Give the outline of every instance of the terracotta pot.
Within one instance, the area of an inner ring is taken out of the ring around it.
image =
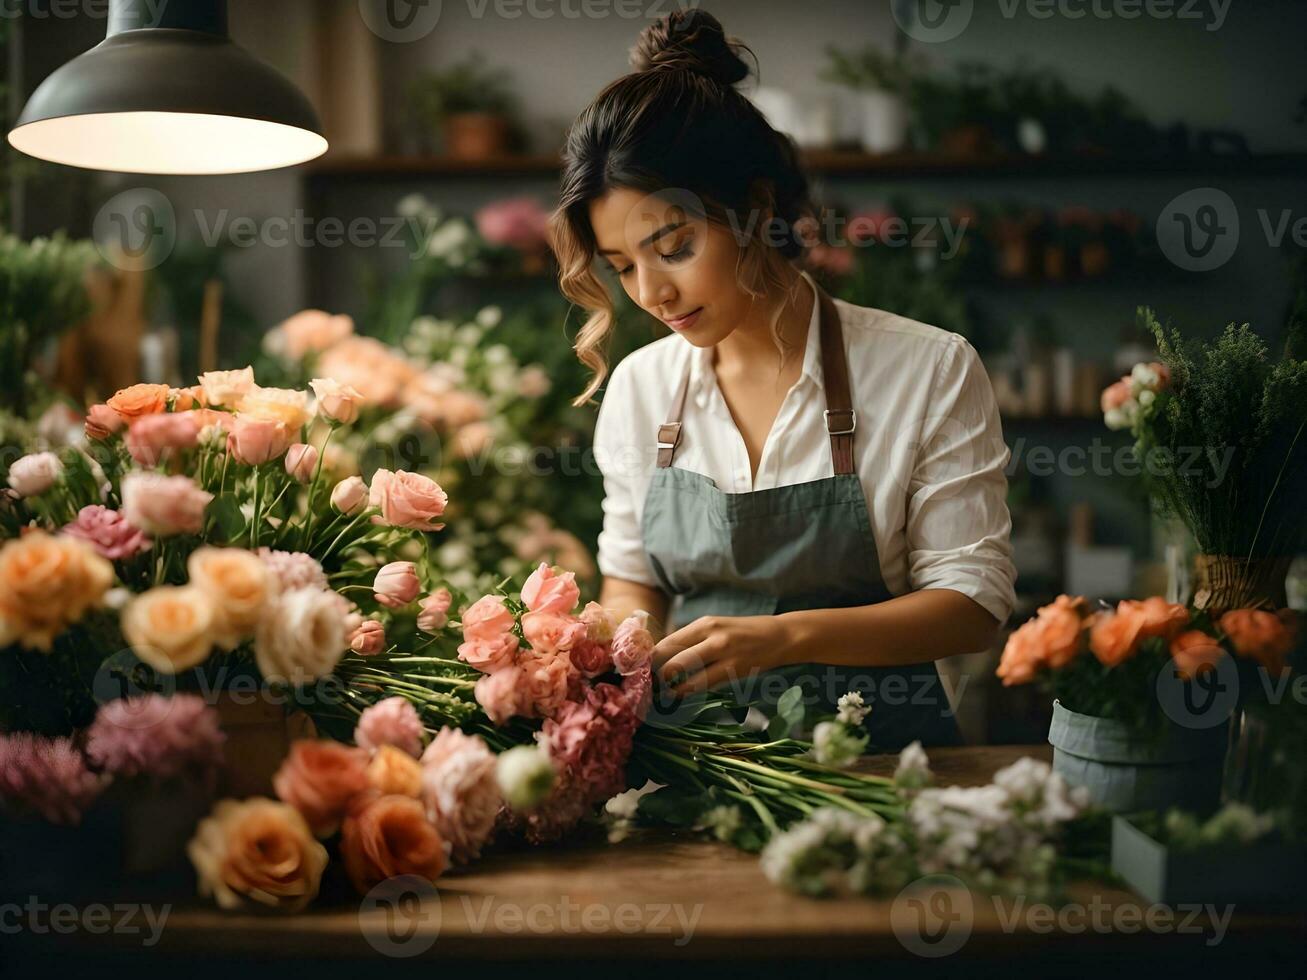
[[[297,739],[315,737],[316,733],[311,720],[301,712],[288,713],[285,705],[273,703],[249,693],[236,694],[224,691],[215,698],[214,706],[218,711],[227,740],[224,746],[224,771],[219,784],[219,796],[241,798],[272,795],[272,778],[288,753],[291,742]]]
[[[1232,609],[1245,608],[1261,608],[1276,610],[1287,607],[1286,582],[1291,557],[1281,557],[1249,560],[1231,556],[1217,555],[1198,555],[1195,559],[1195,588],[1193,604],[1215,618]]]
[[[507,118],[489,113],[460,113],[448,117],[444,123],[445,152],[451,157],[468,160],[482,160],[502,155],[507,149],[509,131]]]

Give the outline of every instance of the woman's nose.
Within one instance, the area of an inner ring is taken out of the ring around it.
[[[676,298],[676,290],[669,277],[657,270],[643,268],[638,271],[639,304],[646,310],[653,311],[672,305]]]

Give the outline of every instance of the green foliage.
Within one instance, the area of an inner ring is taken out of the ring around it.
[[[488,67],[484,55],[474,51],[463,60],[442,71],[426,72],[410,85],[410,104],[416,118],[424,124],[435,126],[451,115],[462,113],[481,112],[507,116],[516,108],[516,98],[512,89],[511,75],[507,70]]]
[[[919,63],[900,54],[887,55],[874,45],[867,45],[859,49],[847,52],[834,45],[828,45],[825,50],[830,62],[821,74],[823,80],[855,90],[905,93],[922,69]]]
[[[1141,453],[1164,449],[1179,464],[1161,469],[1153,482],[1161,502],[1185,524],[1203,552],[1254,559],[1299,553],[1307,544],[1307,529],[1302,516],[1302,501],[1307,498],[1307,362],[1288,356],[1273,361],[1263,340],[1247,325],[1231,325],[1212,342],[1188,341],[1177,328],[1163,326],[1149,309],[1139,310],[1140,322],[1154,334],[1162,360],[1171,372],[1171,389],[1163,393],[1149,423],[1140,433]]]

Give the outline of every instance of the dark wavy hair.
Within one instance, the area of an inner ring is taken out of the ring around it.
[[[734,87],[752,74],[741,53],[757,58],[737,39],[728,37],[715,17],[699,9],[675,12],[645,29],[631,53],[632,72],[610,83],[577,118],[568,133],[563,158],[560,202],[550,221],[550,241],[559,263],[560,289],[568,299],[590,312],[573,345],[579,358],[594,374],[574,405],[586,404],[609,372],[606,353],[613,320],[613,301],[593,268],[597,245],[589,217],[589,203],[616,187],[654,194],[687,192],[701,205],[703,218],[749,232],[738,269],[741,286],[757,298],[785,281],[784,266],[802,257],[805,246],[796,224],[812,214],[809,185],[793,140],[773,128],[758,109]],[[748,221],[749,212],[768,214],[772,221]]]

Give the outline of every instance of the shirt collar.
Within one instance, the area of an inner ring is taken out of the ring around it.
[[[817,285],[808,272],[802,271],[801,278],[807,282],[813,294],[813,307],[803,355],[801,377],[809,379],[820,391],[824,386],[821,364],[820,323],[820,303]],[[699,408],[705,407],[715,384],[715,378],[712,367],[713,347],[701,348],[691,347],[690,372],[690,390]]]

